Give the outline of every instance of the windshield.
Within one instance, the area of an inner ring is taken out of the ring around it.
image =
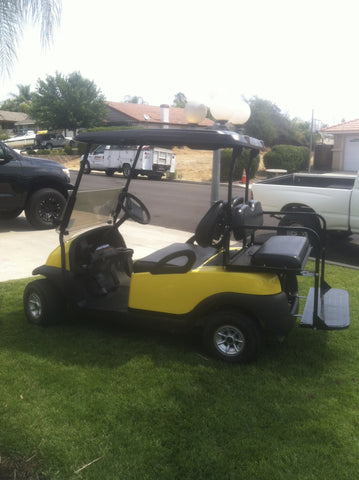
[[[118,201],[119,194],[121,193],[122,189],[117,188],[115,189],[78,191],[75,203],[68,226],[66,234],[72,235],[78,231],[106,224],[113,224],[113,219]]]

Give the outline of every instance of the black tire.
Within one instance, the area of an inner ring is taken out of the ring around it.
[[[30,323],[43,326],[56,324],[62,319],[64,311],[64,303],[61,295],[56,290],[54,286],[46,279],[38,279],[28,284],[25,288],[23,298],[23,303],[26,317]]]
[[[53,147],[51,143],[47,143],[49,144],[46,144],[45,148],[49,150],[52,150]]]
[[[131,175],[131,166],[129,164],[125,163],[124,165],[123,163],[122,170],[123,175],[125,178],[129,178]]]
[[[256,322],[251,318],[231,310],[218,311],[211,314],[207,317],[203,333],[203,338],[204,344],[209,353],[217,358],[230,363],[248,363],[254,361],[258,356],[261,346],[261,332]]]
[[[149,174],[148,177],[149,180],[155,180],[160,181],[162,178],[162,174]]]
[[[86,161],[84,165],[84,168],[83,173],[85,174],[89,174],[91,173],[91,169],[90,165],[88,161]]]
[[[45,188],[37,191],[32,194],[25,209],[26,218],[32,226],[38,229],[47,229],[54,228],[59,221],[63,212],[66,203],[66,199],[59,191],[49,188]]]
[[[313,216],[309,215],[301,215],[300,213],[293,215],[287,215],[283,217],[280,221],[278,225],[282,227],[287,227],[287,229],[278,231],[278,235],[285,235],[306,236],[309,240],[313,246],[317,248],[318,244],[318,237],[314,234],[310,232],[296,230],[295,228],[291,229],[291,227],[303,227],[311,229],[318,233],[319,239],[323,239],[322,238],[323,233],[321,229],[319,220]]]
[[[105,172],[106,175],[110,177],[113,176],[116,171],[116,169],[106,169]]]

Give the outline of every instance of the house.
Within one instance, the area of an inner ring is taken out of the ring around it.
[[[105,122],[106,125],[111,126],[129,126],[134,125],[144,127],[151,127],[168,126],[172,128],[187,126],[189,125],[184,113],[184,109],[182,108],[169,107],[168,105],[154,106],[143,104],[112,102],[106,102],[108,113]],[[204,127],[214,125],[212,120],[205,118],[199,125]]]
[[[324,128],[320,131],[326,134],[332,134],[334,138],[334,144],[332,150],[332,166],[333,170],[354,171],[359,171],[359,119],[358,119],[329,127]]]
[[[35,121],[30,118],[26,113],[18,112],[12,112],[8,111],[0,110],[0,126],[2,130],[2,133],[6,133],[10,136],[16,133],[24,133],[28,130],[35,130]]]

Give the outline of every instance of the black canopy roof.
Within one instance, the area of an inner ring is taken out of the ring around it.
[[[158,128],[156,129],[133,129],[110,131],[106,131],[82,133],[76,136],[75,140],[89,144],[124,145],[158,145],[171,147],[176,146],[186,146],[190,148],[205,150],[215,150],[224,148],[245,147],[261,151],[264,147],[263,141],[228,130],[200,129],[176,129]]]

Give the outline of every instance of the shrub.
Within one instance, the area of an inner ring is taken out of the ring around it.
[[[63,149],[65,154],[68,155],[72,155],[73,153],[73,149],[71,145],[67,144],[65,145],[64,145]]]
[[[246,173],[249,178],[254,178],[257,172],[259,165],[260,160],[258,155],[253,161],[251,170],[248,167],[250,150],[246,149],[242,152],[241,158],[236,163],[233,176],[233,180],[237,181],[242,179],[243,169],[246,169]],[[232,153],[231,149],[225,149],[221,151],[221,164],[220,181],[223,182],[229,181],[228,180],[230,169],[232,155],[230,154]]]
[[[307,169],[309,158],[309,149],[306,147],[301,147],[289,145],[276,145],[268,152],[264,155],[263,160],[266,169],[284,169],[288,171],[288,173],[292,173]]]

